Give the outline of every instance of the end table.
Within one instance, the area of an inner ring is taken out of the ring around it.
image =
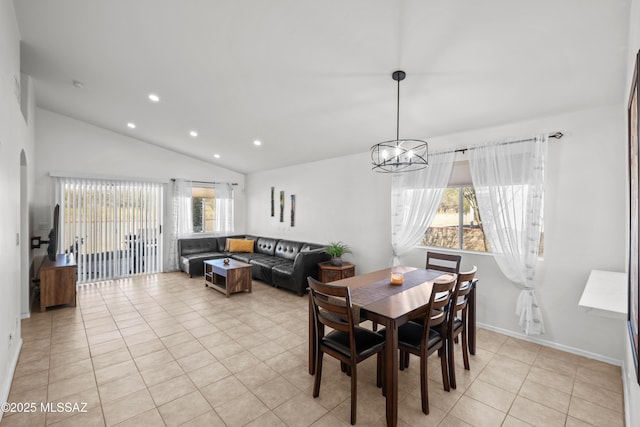
[[[351,263],[347,262],[343,262],[341,266],[337,266],[333,265],[330,261],[326,261],[318,263],[319,277],[319,281],[326,283],[335,281],[354,276],[355,274],[355,265]]]

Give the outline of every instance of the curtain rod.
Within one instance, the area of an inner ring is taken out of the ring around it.
[[[442,151],[433,153],[434,155],[439,154],[457,153],[459,152],[464,153],[469,150],[473,150],[478,147],[468,147],[466,148],[458,149],[446,151]],[[537,138],[528,138],[519,140],[507,141],[497,145],[508,145],[518,143],[526,142],[535,140]],[[550,138],[561,139],[564,135],[562,132],[558,131],[547,135],[549,139]]]
[[[234,183],[228,182],[214,182],[204,181],[190,180],[190,182],[200,184],[209,184],[213,185],[222,184],[228,184],[233,186],[237,186],[239,184],[236,182],[232,182]],[[171,181],[176,181],[176,178],[171,178]]]

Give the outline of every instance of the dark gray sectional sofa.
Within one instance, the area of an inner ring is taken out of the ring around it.
[[[317,263],[329,260],[330,256],[324,249],[324,245],[265,237],[241,235],[216,237],[178,239],[178,249],[180,269],[192,277],[204,274],[204,260],[229,257],[252,265],[252,274],[253,278],[278,287],[293,291],[300,295],[305,293],[307,286],[307,276],[317,277]],[[254,252],[229,252],[225,249],[228,238],[233,239],[245,239],[254,240]]]

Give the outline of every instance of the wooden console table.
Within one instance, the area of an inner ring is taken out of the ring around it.
[[[60,254],[56,256],[56,260],[52,261],[47,257],[44,261],[40,269],[40,311],[45,312],[47,307],[65,304],[76,307],[76,274],[77,266],[73,255]]]
[[[355,276],[355,265],[351,263],[347,262],[343,262],[342,266],[337,266],[333,265],[330,261],[327,261],[318,263],[319,277],[320,282],[327,283]]]

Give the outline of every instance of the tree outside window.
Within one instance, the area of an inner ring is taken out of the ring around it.
[[[484,252],[489,252],[490,250],[482,228],[482,223],[475,193],[473,187],[452,187],[446,189],[436,216],[422,240],[421,245]]]
[[[211,233],[215,231],[215,189],[204,187],[192,187],[192,207],[193,229],[193,233]]]

